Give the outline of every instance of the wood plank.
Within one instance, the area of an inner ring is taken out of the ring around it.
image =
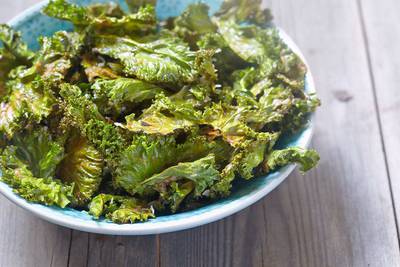
[[[400,212],[400,164],[398,164],[400,157],[400,125],[399,121],[400,115],[400,96],[399,92],[400,76],[400,53],[399,49],[400,39],[400,18],[398,12],[400,9],[400,2],[396,0],[382,0],[378,2],[371,0],[360,1],[360,6],[362,13],[365,29],[366,39],[370,54],[370,65],[377,98],[377,104],[379,108],[383,138],[391,182],[394,201],[398,220]]]
[[[329,1],[307,0],[269,1],[278,22],[298,43],[308,59],[315,76],[319,94],[323,101],[323,106],[318,112],[313,145],[320,151],[322,159],[318,169],[305,176],[294,174],[273,193],[256,205],[228,219],[193,230],[161,236],[161,266],[375,266],[400,266],[395,222],[379,129],[367,59],[356,1],[341,0]]]
[[[74,230],[72,230],[72,236],[69,253],[68,267],[82,267],[87,266],[89,234],[88,233]]]
[[[71,236],[71,230],[48,223],[36,217],[12,203],[2,196],[0,196],[0,264],[1,267],[19,266],[22,267],[67,266],[68,256],[68,252]]]
[[[69,261],[69,267],[98,266],[158,266],[159,254],[159,248],[157,236],[130,237],[116,236],[111,236],[96,234],[91,234],[74,230],[72,237]]]
[[[158,242],[156,236],[144,236],[134,237],[114,236],[110,236],[90,234],[89,236],[88,257],[87,262],[89,267],[94,266],[124,266],[128,267],[135,266],[158,266],[158,257],[159,253]]]

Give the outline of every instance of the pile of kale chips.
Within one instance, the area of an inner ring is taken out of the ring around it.
[[[281,136],[290,136],[307,124],[309,115],[319,104],[320,100],[304,91],[306,67],[299,57],[291,51],[281,39],[277,30],[270,26],[270,11],[261,9],[259,0],[227,0],[213,17],[205,3],[191,4],[180,16],[159,22],[155,14],[155,1],[128,1],[129,14],[115,4],[98,4],[86,7],[78,6],[62,0],[53,0],[42,10],[45,15],[70,22],[75,26],[72,32],[60,31],[49,37],[40,37],[40,49],[36,52],[30,51],[22,41],[20,34],[6,25],[0,25],[0,36],[3,46],[0,50],[0,155],[1,180],[11,186],[17,194],[31,202],[87,210],[95,219],[103,216],[117,223],[132,223],[149,219],[157,215],[192,209],[231,194],[233,182],[268,173],[293,162],[299,163],[303,172],[317,165],[320,156],[314,151],[294,147],[278,150],[274,147]]]

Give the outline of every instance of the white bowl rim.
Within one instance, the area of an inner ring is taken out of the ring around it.
[[[202,214],[188,217],[174,221],[164,221],[153,223],[141,224],[143,223],[129,224],[99,223],[95,220],[91,221],[84,220],[60,213],[40,204],[31,203],[16,195],[8,185],[0,182],[0,192],[8,199],[22,208],[31,212],[41,218],[52,223],[77,230],[95,233],[111,235],[141,235],[158,234],[179,231],[189,229],[216,221],[238,212],[253,204],[268,194],[284,181],[295,168],[295,163],[280,169],[278,177],[273,179],[263,188],[254,194],[249,194],[237,200],[234,200],[221,207],[207,211]],[[304,62],[307,66],[307,72],[306,79],[309,92],[315,92],[315,83],[307,61],[297,45],[281,28],[277,27],[282,38],[285,42]],[[24,11],[9,21],[8,24],[12,26],[23,20],[28,16],[33,15],[40,10],[49,1],[42,1]],[[303,135],[303,142],[299,145],[305,148],[309,146],[313,133],[313,115],[312,115],[308,126]]]

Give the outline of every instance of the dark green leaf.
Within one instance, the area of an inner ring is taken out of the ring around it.
[[[205,68],[205,62],[210,62],[213,54],[207,54],[201,51],[197,52],[192,51],[183,43],[177,39],[162,39],[148,43],[140,43],[130,39],[112,36],[98,36],[95,41],[95,51],[113,58],[120,60],[124,67],[124,71],[127,75],[132,76],[150,83],[165,84],[179,88],[183,84],[192,83],[199,79],[202,75],[210,75],[210,70]]]
[[[162,88],[152,84],[135,79],[127,78],[117,78],[119,79],[108,80],[100,79],[96,80],[92,86],[94,102],[99,106],[100,106],[108,113],[120,114],[124,111],[128,110],[136,104],[138,104],[146,100],[153,100],[157,94],[164,92]]]
[[[9,145],[0,157],[0,166],[2,171],[2,175],[0,179],[11,186],[17,194],[29,201],[49,205],[55,205],[63,208],[67,206],[72,198],[73,185],[64,185],[58,180],[50,178],[36,178],[22,161],[17,156],[17,148]]]
[[[90,201],[92,196],[98,189],[102,180],[102,173],[104,165],[104,161],[102,155],[82,137],[73,137],[67,144],[67,153],[65,158],[58,169],[59,177],[65,182],[74,184],[74,188],[73,192],[75,205],[82,206]]]
[[[318,154],[315,150],[307,150],[302,148],[294,147],[281,150],[275,150],[271,152],[271,153],[267,155],[267,159],[265,163],[265,167],[269,170],[272,171],[280,167],[285,166],[291,163],[296,163],[300,164],[300,171],[305,172],[316,166],[320,158]]]
[[[89,213],[95,217],[95,218],[99,218],[101,216],[105,216],[112,221],[116,223],[134,223],[138,221],[146,221],[151,218],[154,218],[154,212],[152,208],[145,205],[141,202],[134,198],[133,198],[103,194],[100,194],[94,198],[89,205]]]

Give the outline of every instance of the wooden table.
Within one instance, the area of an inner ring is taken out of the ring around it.
[[[317,169],[304,176],[294,173],[281,186],[258,203],[231,217],[196,229],[175,233],[151,236],[137,237],[104,236],[76,231],[53,225],[35,217],[0,196],[0,267],[36,266],[218,266],[375,266],[382,267],[400,266],[398,222],[396,217],[400,207],[400,0],[271,0],[267,3],[273,10],[277,23],[292,36],[306,55],[316,79],[317,88],[323,104],[316,117],[316,126],[313,146],[321,153],[321,162]],[[0,0],[0,21],[4,22],[37,0]]]

